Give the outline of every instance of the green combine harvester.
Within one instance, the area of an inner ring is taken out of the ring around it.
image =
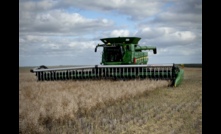
[[[45,81],[64,80],[68,80],[91,79],[121,79],[125,80],[130,79],[141,79],[166,80],[171,80],[171,86],[177,86],[183,81],[184,70],[180,68],[174,64],[152,65],[147,65],[148,61],[148,52],[143,52],[143,50],[152,50],[155,55],[157,51],[156,47],[150,46],[139,46],[138,43],[141,38],[135,37],[115,37],[113,38],[104,38],[100,40],[105,44],[98,44],[95,48],[95,53],[99,47],[103,47],[102,58],[100,65],[93,65],[73,67],[59,68],[49,68],[43,65],[39,67],[30,70],[31,72],[36,74],[38,81]]]

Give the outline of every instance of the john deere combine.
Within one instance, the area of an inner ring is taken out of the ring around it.
[[[152,50],[155,55],[157,51],[156,47],[148,46],[139,46],[138,43],[141,38],[135,37],[116,37],[114,38],[104,38],[100,40],[105,44],[98,44],[95,48],[95,53],[99,47],[103,47],[102,59],[100,65],[88,66],[73,67],[59,68],[48,68],[45,66],[41,66],[30,70],[31,72],[36,74],[38,81],[52,80],[56,80],[89,79],[125,79],[123,80],[130,79],[145,79],[145,78],[157,80],[170,80],[172,86],[177,86],[181,83],[183,79],[184,71],[178,67],[173,64],[165,65],[147,65],[148,61],[148,52],[141,52],[144,50]]]

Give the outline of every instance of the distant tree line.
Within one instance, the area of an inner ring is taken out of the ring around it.
[[[202,67],[202,64],[195,63],[192,63],[188,64],[175,64],[179,66],[190,67]]]

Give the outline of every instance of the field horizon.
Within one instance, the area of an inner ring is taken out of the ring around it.
[[[173,63],[176,65],[181,66],[179,65],[184,65],[186,67],[202,67],[202,63]],[[46,65],[44,66],[51,67],[66,67],[81,66],[89,66],[87,65]],[[34,66],[19,66],[19,68],[27,68],[25,69],[30,68],[31,69],[37,67],[41,66],[42,65],[38,65]],[[167,64],[173,64],[171,63],[164,63]],[[94,64],[94,66],[96,65],[100,65],[98,64]],[[164,64],[163,62],[162,64]]]

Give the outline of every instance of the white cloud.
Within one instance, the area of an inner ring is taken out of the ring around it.
[[[84,32],[87,31],[93,31],[94,28],[101,29],[113,26],[113,22],[107,19],[92,19],[86,18],[82,16],[78,13],[72,13],[66,12],[62,10],[51,10],[51,11],[39,13],[37,14],[33,14],[28,17],[25,17],[26,12],[22,13],[21,13],[19,25],[20,25],[20,32],[28,32],[34,34],[39,33],[39,32],[58,35],[58,34],[63,35],[68,34],[79,35]]]
[[[136,33],[136,36],[140,36],[144,38],[151,39],[156,38],[160,36],[163,36],[165,34],[165,30],[161,28],[153,28],[149,27],[145,27],[141,29]]]
[[[140,29],[139,29],[135,36],[141,37],[142,39],[143,40],[147,42],[153,42],[155,44],[159,44],[157,43],[164,44],[174,45],[183,44],[187,44],[193,41],[197,38],[197,36],[194,32],[188,31],[177,31],[179,30],[171,27],[145,27]]]
[[[175,36],[177,36],[177,38],[178,38],[185,41],[188,40],[192,40],[196,38],[196,35],[193,33],[189,31],[180,31],[182,32],[177,32],[176,31]]]
[[[88,50],[93,50],[95,48],[96,44],[96,42],[92,41],[84,41],[80,42],[76,41],[73,41],[68,44],[67,45],[74,49],[81,50],[90,49]]]
[[[124,30],[120,29],[122,30],[113,30],[110,35],[112,37],[120,37],[118,36],[122,37],[125,37],[130,35],[130,34],[129,30]]]

